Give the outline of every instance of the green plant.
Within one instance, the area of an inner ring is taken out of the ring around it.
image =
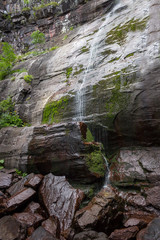
[[[24,177],[27,176],[27,173],[21,171],[17,169],[16,170],[17,175]]]
[[[24,78],[25,82],[28,82],[26,83],[31,84],[32,80],[33,80],[33,76],[31,75],[25,75]]]
[[[54,46],[50,48],[49,51],[49,52],[57,49],[58,48],[60,48],[58,46]]]
[[[102,177],[104,177],[105,173],[105,167],[104,160],[102,154],[100,150],[96,150],[90,154],[87,155],[86,159],[86,163],[89,168],[89,169],[93,174],[97,174]]]
[[[0,160],[0,170],[4,168],[4,160]]]
[[[16,55],[15,55],[13,47],[6,42],[2,42],[4,43],[0,43],[0,53],[1,51],[0,58],[0,80],[2,80],[10,73],[12,66],[12,65],[16,58]]]
[[[0,102],[0,128],[10,126],[16,126],[20,127],[24,125],[22,120],[20,119],[18,115],[14,109],[14,105],[12,101],[11,97],[8,97],[7,99]]]
[[[51,6],[55,7],[59,5],[58,3],[53,1],[54,2],[50,2],[45,4],[44,3],[42,0],[42,4],[33,8],[36,12],[37,11],[49,6]]]
[[[73,31],[74,27],[72,25],[70,28],[70,31]]]
[[[70,67],[66,69],[66,76],[68,80],[71,74],[73,69],[71,68],[73,67]]]
[[[66,40],[68,38],[68,34],[67,36],[66,34],[62,40]]]
[[[32,40],[33,38],[32,43],[35,44],[37,47],[38,44],[42,44],[45,43],[45,37],[44,33],[43,33],[38,30],[36,31],[34,31],[31,35]]]

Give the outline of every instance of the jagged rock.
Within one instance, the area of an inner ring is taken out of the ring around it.
[[[113,232],[109,237],[109,240],[130,240],[134,239],[139,230],[139,228],[135,226],[133,227],[131,227],[122,229],[118,229]]]
[[[93,240],[91,239],[95,240],[93,239],[98,240],[108,240],[108,239],[105,233],[100,233],[93,231],[84,231],[86,232],[82,232],[80,233],[75,235],[73,239],[74,240]]]
[[[122,218],[123,218],[122,213],[123,207],[123,203],[120,198],[119,199],[111,188],[109,188],[103,190],[96,195],[87,206],[77,212],[75,218],[76,216],[75,224],[82,230],[91,228],[95,230],[109,233],[114,229],[119,226],[121,226]]]
[[[31,178],[29,179],[28,180],[28,181],[24,183],[24,186],[31,187],[34,189],[36,189],[39,185],[41,182],[43,178],[43,175],[39,174],[35,175]]]
[[[151,205],[157,209],[160,209],[160,186],[156,186],[152,188],[151,188],[144,192],[148,195],[147,196],[146,201],[148,205]]]
[[[0,173],[0,189],[2,189],[10,187],[12,180],[12,175],[10,174],[5,173],[1,172]]]
[[[36,202],[31,201],[33,202],[29,203],[29,204],[25,209],[24,211],[26,212],[33,213],[37,213],[41,215],[42,214],[42,210],[40,204]]]
[[[8,199],[7,198],[6,205],[7,211],[9,211],[9,212],[14,210],[18,208],[22,205],[28,201],[32,199],[36,192],[31,188],[24,188],[24,189],[14,195]]]
[[[24,189],[24,184],[35,175],[32,173],[28,175],[20,180],[14,184],[8,189],[7,188],[7,193],[8,193],[12,196],[16,194],[22,190]]]
[[[0,239],[3,240],[16,240],[14,239],[20,240],[24,240],[25,238],[25,229],[24,227],[22,228],[21,224],[15,220],[12,216],[6,216],[0,219]]]
[[[83,192],[77,189],[73,189],[70,184],[66,181],[65,177],[59,177],[53,175],[53,174],[49,174],[44,177],[44,178],[42,183],[40,187],[40,191],[39,193],[42,201],[50,216],[56,216],[59,220],[61,228],[61,232],[66,230],[71,226],[75,212],[78,208],[84,196]]]
[[[134,189],[138,187],[141,188],[141,186],[145,185],[145,183],[149,183],[158,184],[160,180],[160,165],[159,161],[160,149],[158,148],[153,147],[147,148],[142,148],[142,146],[139,150],[139,148],[133,150],[127,149],[121,149],[118,156],[115,156],[114,159],[110,159],[111,163],[111,168],[110,181],[116,185],[126,187],[124,186],[129,186]],[[113,163],[111,162],[115,159]],[[118,169],[118,171],[114,170]]]
[[[60,228],[60,223],[57,217],[53,216],[51,217],[50,217],[46,220],[42,222],[42,227],[47,231],[54,237],[59,239],[60,237],[60,231],[61,233]]]
[[[55,238],[47,231],[42,227],[38,227],[33,233],[29,239],[30,240],[58,240]]]
[[[24,212],[20,213],[15,213],[13,216],[17,221],[24,225],[28,227],[35,227],[35,228],[39,226],[40,224],[44,219],[42,216],[36,213],[33,213]]]
[[[160,218],[155,218],[147,227],[144,232],[143,238],[141,239],[146,240],[150,240],[159,239],[160,237]]]

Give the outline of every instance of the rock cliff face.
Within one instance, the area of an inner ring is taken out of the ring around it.
[[[22,78],[25,73],[17,74],[14,82],[11,81],[11,77],[1,82],[1,100],[11,94],[16,103],[16,107],[22,119],[36,125],[44,122],[49,123],[63,121],[84,121],[88,123],[96,140],[102,141],[106,148],[113,149],[127,145],[158,145],[159,131],[159,49],[160,27],[157,21],[159,17],[160,8],[158,0],[150,1],[114,1],[104,0],[94,1],[95,0],[86,2],[82,1],[63,1],[56,6],[38,3],[31,2],[26,8],[23,1],[16,1],[12,4],[8,1],[5,2],[5,7],[7,11],[11,13],[10,19],[5,19],[3,14],[1,21],[2,28],[1,39],[10,41],[18,51],[24,51],[33,49],[31,42],[30,34],[38,28],[45,33],[46,39],[46,48],[55,45],[60,46],[56,50],[30,59],[15,66],[15,68],[25,68],[28,73],[33,75],[34,77],[30,87]],[[53,109],[48,112],[48,118],[43,117],[44,113],[45,107],[48,102],[53,102],[56,109],[56,114]],[[9,28],[8,20],[11,21],[11,27]],[[100,132],[105,131],[105,138]],[[137,7],[141,4],[141,8]],[[36,15],[36,19],[32,18]]]

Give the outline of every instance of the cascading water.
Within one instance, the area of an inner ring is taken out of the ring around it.
[[[106,172],[104,182],[103,188],[106,188],[110,183],[110,174],[109,165],[107,159],[104,154],[101,155],[103,156],[106,166]]]
[[[114,7],[111,12],[109,14],[108,13],[104,22],[100,25],[99,29],[95,34],[90,46],[89,54],[89,58],[87,66],[85,71],[83,77],[81,84],[75,98],[76,98],[76,112],[74,120],[79,121],[85,121],[86,115],[85,108],[86,110],[85,104],[86,86],[86,82],[88,78],[89,74],[92,70],[93,69],[97,67],[98,63],[96,63],[96,59],[98,54],[97,50],[100,43],[105,39],[101,39],[101,36],[105,29],[110,18],[110,15],[113,13],[114,9]]]

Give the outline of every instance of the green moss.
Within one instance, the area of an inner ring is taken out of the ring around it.
[[[40,5],[33,8],[33,9],[37,11],[49,6],[54,6],[55,7],[59,5],[57,2],[50,2],[45,4],[43,3]]]
[[[125,56],[124,59],[128,58],[129,57],[134,56],[135,52],[131,53]]]
[[[90,130],[88,129],[90,128],[87,128],[86,139],[85,141],[88,142],[93,142],[94,140],[94,138]]]
[[[24,78],[25,82],[28,82],[26,83],[31,84],[32,80],[33,80],[33,76],[31,75],[25,75]]]
[[[122,25],[123,24],[120,24],[116,27],[114,28],[109,32],[107,34],[106,44],[110,44],[117,43],[121,45],[124,43],[128,32],[142,31],[146,28],[146,23],[147,25],[148,18],[144,18],[143,20],[133,18],[129,21]]]
[[[74,77],[76,75],[78,75],[82,72],[84,71],[83,65],[80,65],[74,69],[77,70],[73,73]]]
[[[74,68],[70,67],[66,69],[66,76],[68,80],[69,78],[72,73],[73,69]]]
[[[22,12],[30,11],[31,9],[28,7],[24,7],[22,10]]]
[[[109,49],[105,49],[101,54],[101,55],[105,56],[108,55],[106,56],[113,54],[117,52],[117,51]]]
[[[89,48],[88,48],[85,46],[81,48],[81,54],[84,53],[89,52]]]
[[[52,51],[57,50],[55,49],[60,48],[58,46],[54,46],[50,48],[49,51],[49,52]]]
[[[105,175],[105,166],[103,157],[100,150],[99,150],[92,152],[93,153],[87,155],[86,159],[86,163],[89,169],[93,174],[97,174],[101,176],[102,177],[106,176]]]
[[[60,121],[63,114],[63,112],[68,104],[69,99],[68,97],[65,97],[61,98],[61,99],[57,101],[53,101],[46,104],[44,109],[43,112],[42,123],[48,123],[52,124],[54,122],[58,122]]]
[[[66,40],[68,38],[68,34],[67,36],[66,34],[62,40]]]
[[[121,56],[120,57],[116,57],[112,59],[109,61],[107,62],[109,63],[119,60]]]

